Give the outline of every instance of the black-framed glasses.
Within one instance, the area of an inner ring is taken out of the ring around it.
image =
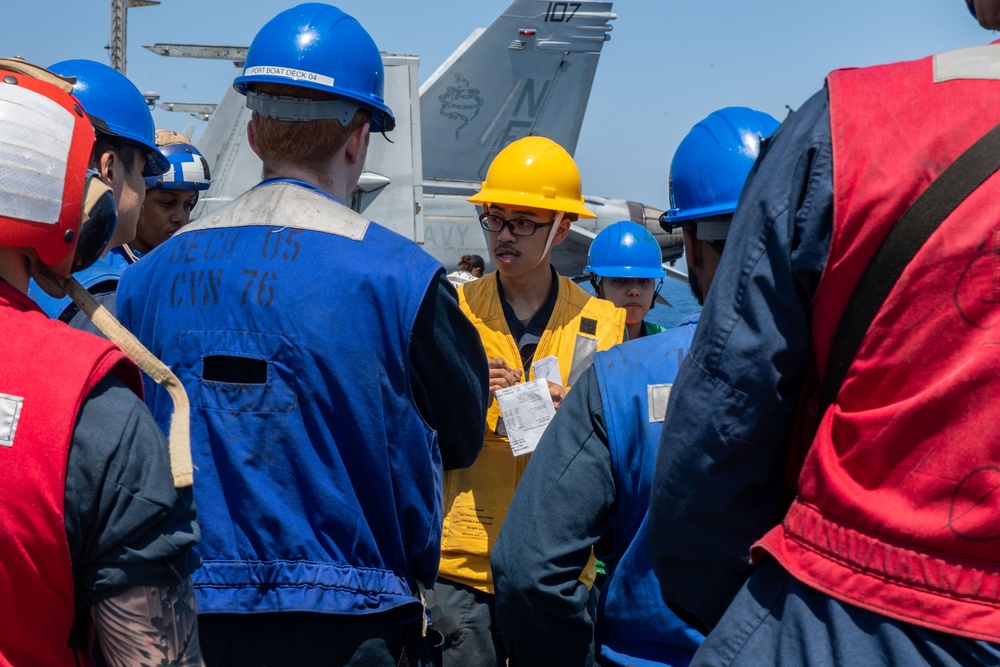
[[[552,226],[554,222],[543,223],[521,218],[506,220],[496,215],[487,212],[480,215],[479,220],[483,229],[491,232],[498,233],[506,226],[513,235],[518,236],[530,236],[534,234],[539,227],[547,227]]]

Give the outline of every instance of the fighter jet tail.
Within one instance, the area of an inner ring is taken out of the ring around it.
[[[424,179],[447,181],[483,180],[493,157],[509,143],[526,135],[543,135],[555,141],[574,154],[602,46],[611,36],[612,2],[554,2],[546,0],[515,0],[488,29],[475,31],[420,88],[420,103]]]

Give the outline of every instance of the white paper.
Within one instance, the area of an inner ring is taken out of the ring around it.
[[[556,413],[546,379],[537,379],[532,381],[501,389],[495,392],[503,418],[504,424],[513,454],[517,457],[534,451],[546,427]]]
[[[544,379],[552,382],[558,385],[562,385],[561,374],[558,357],[551,355],[533,362],[532,366],[536,379]]]

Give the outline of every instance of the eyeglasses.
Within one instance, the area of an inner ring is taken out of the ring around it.
[[[496,215],[489,213],[484,213],[478,218],[483,229],[491,232],[498,233],[506,226],[514,236],[530,236],[534,234],[539,227],[548,227],[553,225],[555,221],[545,223],[535,222],[527,219],[519,218],[511,220],[506,220]]]

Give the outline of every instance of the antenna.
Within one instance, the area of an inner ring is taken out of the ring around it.
[[[151,6],[160,4],[160,0],[111,0],[111,29],[109,49],[110,65],[121,74],[126,75],[126,53],[127,9],[133,7]]]

